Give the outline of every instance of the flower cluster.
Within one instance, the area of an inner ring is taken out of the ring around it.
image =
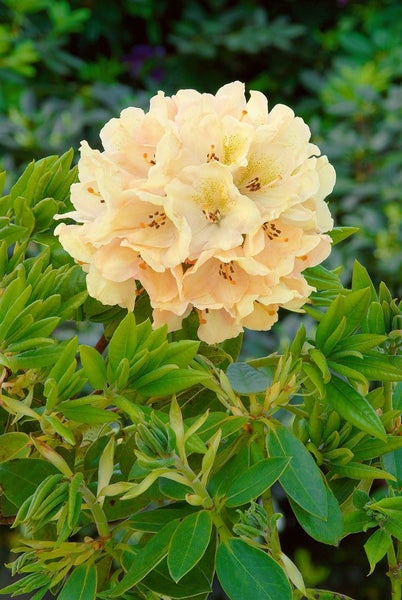
[[[199,313],[199,338],[209,343],[215,343],[239,334],[245,328],[267,331],[276,320],[279,307],[295,310],[302,308],[312,290],[303,277],[303,269],[321,262],[330,252],[330,238],[326,234],[334,225],[324,199],[332,191],[335,180],[334,169],[310,140],[310,129],[288,106],[276,105],[269,112],[266,97],[258,91],[251,91],[247,102],[242,82],[224,85],[214,96],[188,89],[168,98],[161,92],[151,99],[149,112],[131,106],[106,124],[100,134],[104,151],[92,150],[86,142],[82,142],[78,181],[71,189],[72,202],[76,210],[62,216],[75,220],[74,224],[59,224],[56,231],[62,245],[82,266],[86,273],[89,294],[108,305],[119,305],[133,311],[136,297],[144,289],[150,297],[155,327],[167,323],[171,331],[180,328],[183,319],[194,309]]]

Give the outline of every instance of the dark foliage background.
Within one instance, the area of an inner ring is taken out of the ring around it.
[[[333,250],[330,266],[342,265],[346,282],[355,258],[367,266],[375,283],[384,280],[396,296],[399,290],[402,261],[400,242],[402,171],[402,49],[401,38],[402,4],[397,0],[293,0],[271,1],[187,0],[183,3],[166,0],[115,0],[109,3],[98,0],[1,0],[0,5],[0,168],[9,171],[8,186],[14,181],[28,161],[52,154],[61,154],[70,146],[77,149],[82,138],[99,147],[98,133],[103,124],[129,104],[146,108],[150,97],[161,88],[168,94],[186,86],[214,93],[218,87],[237,78],[245,82],[248,89],[259,89],[267,95],[271,106],[278,102],[288,104],[310,124],[314,139],[336,168],[338,179],[330,207],[338,225],[360,226],[360,233]],[[340,590],[359,600],[378,600],[384,597],[384,568],[367,580],[368,565],[361,549],[362,540],[355,536],[336,550],[310,545],[290,519],[285,524],[284,545],[301,568],[308,584]],[[253,356],[271,351],[294,330],[295,317],[289,316],[269,334],[246,336],[245,353]],[[279,507],[286,514],[286,506]]]

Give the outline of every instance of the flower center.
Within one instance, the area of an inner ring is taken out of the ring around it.
[[[219,223],[226,212],[230,202],[230,198],[228,190],[225,184],[212,178],[207,180],[202,181],[198,188],[197,193],[194,198],[195,202],[200,206],[205,217],[208,223]]]

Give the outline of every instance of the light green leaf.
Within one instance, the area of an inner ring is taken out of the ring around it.
[[[190,369],[181,369],[174,368],[174,370],[170,370],[160,377],[159,379],[137,387],[138,392],[146,396],[154,396],[161,397],[168,396],[198,384],[210,381],[211,377],[208,373],[203,372]]]
[[[31,452],[29,436],[21,432],[11,432],[0,435],[0,463],[19,458],[27,458]]]
[[[64,585],[58,597],[58,600],[95,600],[96,596],[97,572],[94,563],[84,563],[74,569]]]
[[[364,479],[390,479],[395,480],[394,476],[378,468],[352,461],[346,464],[337,464],[329,463],[330,472],[343,477],[347,477],[351,479],[363,480]]]
[[[137,345],[137,328],[134,313],[128,313],[122,320],[114,332],[108,347],[108,360],[112,371],[116,370],[122,358],[126,358],[130,361],[134,357]]]
[[[106,368],[105,363],[100,353],[93,347],[84,345],[80,345],[79,349],[82,365],[85,373],[91,385],[95,389],[103,389],[106,382]]]
[[[202,510],[185,517],[176,529],[172,537],[169,549],[167,563],[171,577],[177,582],[196,565],[204,554],[208,546],[210,540],[212,529],[212,524],[210,512]]]
[[[292,591],[288,580],[284,572],[275,560],[261,550],[248,544],[239,538],[231,538],[218,547],[216,558],[216,569],[218,578],[225,592],[231,600],[286,600],[292,600]]]

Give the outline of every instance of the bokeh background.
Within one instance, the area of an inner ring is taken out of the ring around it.
[[[310,126],[313,138],[337,169],[337,184],[329,202],[337,225],[360,227],[360,232],[335,248],[327,265],[332,268],[342,264],[342,275],[346,284],[355,257],[368,268],[376,285],[383,279],[396,296],[400,291],[402,262],[401,242],[402,146],[402,3],[398,0],[265,0],[176,0],[0,0],[0,170],[8,170],[7,189],[30,160],[61,153],[72,147],[77,151],[82,138],[100,149],[99,132],[104,123],[130,104],[147,109],[149,98],[161,89],[172,95],[179,87],[214,93],[223,84],[237,79],[245,82],[247,89],[258,89],[268,96],[270,107],[277,103],[289,104]],[[283,535],[285,552],[293,556],[309,585],[342,591],[358,600],[381,600],[389,595],[384,585],[386,564],[380,564],[378,572],[367,579],[368,565],[362,549],[364,535],[349,538],[336,550],[309,542],[289,517]],[[245,336],[245,354],[256,356],[276,349],[295,328],[295,317],[287,316],[269,334]]]

